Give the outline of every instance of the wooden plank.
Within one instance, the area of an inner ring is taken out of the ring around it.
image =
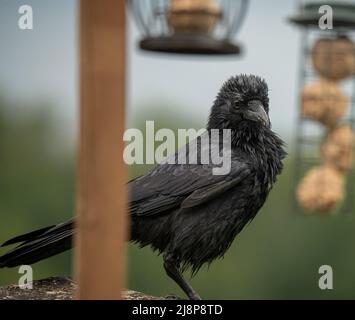
[[[125,271],[126,207],[127,200],[125,185],[126,181],[126,170],[122,159],[123,149],[123,137],[125,113],[125,0],[80,0],[80,73],[81,91],[79,156],[78,161],[77,210],[77,224],[75,270],[76,280],[79,286],[77,297],[81,299],[120,299]]]

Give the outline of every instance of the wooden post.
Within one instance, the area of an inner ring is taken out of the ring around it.
[[[123,285],[125,257],[126,221],[127,203],[125,186],[126,180],[126,172],[123,160],[123,138],[125,111],[125,0],[80,0],[80,54],[81,64],[80,68],[81,94],[80,125],[80,141],[78,167],[77,222],[75,269],[76,280],[79,286],[77,298],[82,299],[120,299]]]

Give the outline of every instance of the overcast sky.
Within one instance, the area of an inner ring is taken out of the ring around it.
[[[132,117],[161,101],[157,107],[162,107],[166,102],[173,101],[175,106],[180,106],[177,112],[195,119],[201,123],[205,123],[211,105],[217,92],[224,81],[231,76],[240,73],[252,73],[264,77],[270,86],[271,116],[274,129],[283,135],[291,136],[296,113],[298,64],[300,32],[287,22],[287,17],[296,11],[296,2],[292,0],[251,0],[248,13],[244,25],[235,40],[244,47],[244,55],[233,58],[229,57],[220,58],[182,57],[140,52],[136,47],[139,35],[130,13],[128,21],[128,110]],[[1,47],[0,54],[0,92],[5,92],[6,96],[19,104],[20,108],[29,109],[32,101],[49,101],[58,113],[58,119],[66,124],[62,129],[74,132],[77,122],[78,83],[77,62],[77,1],[71,0],[0,0],[0,19],[1,23],[0,34]],[[34,31],[20,31],[17,26],[19,5],[30,4],[34,12]],[[161,110],[169,115],[169,105]]]

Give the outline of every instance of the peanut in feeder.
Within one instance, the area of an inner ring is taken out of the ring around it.
[[[302,112],[303,116],[319,122],[329,128],[334,127],[342,117],[344,117],[349,107],[349,99],[335,82],[322,79],[320,79],[304,87],[302,95]]]
[[[325,165],[313,168],[307,173],[301,181],[297,189],[297,198],[300,205],[306,210],[310,212],[331,213],[343,200],[345,195],[344,188],[344,179],[343,175],[333,168]]]
[[[335,39],[323,38],[316,41],[312,51],[312,60],[315,70],[324,78],[336,81],[343,80],[351,76],[355,70],[355,45],[348,37],[340,37]]]
[[[177,33],[195,33],[206,34],[214,28],[221,16],[221,9],[218,3],[214,0],[172,0],[168,16],[168,22],[171,28]]]
[[[351,127],[347,125],[342,125],[329,132],[321,146],[321,153],[324,163],[333,167],[342,172],[346,172],[350,171],[352,167],[353,157],[353,149],[355,140],[354,133]]]

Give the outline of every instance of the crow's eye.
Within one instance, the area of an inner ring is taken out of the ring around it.
[[[242,99],[234,99],[232,105],[234,109],[239,109],[245,105],[245,101]]]

